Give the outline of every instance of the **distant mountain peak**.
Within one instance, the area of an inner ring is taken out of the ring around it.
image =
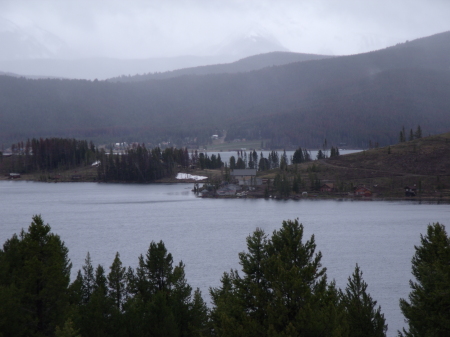
[[[257,25],[253,25],[244,30],[232,34],[219,44],[212,48],[210,54],[217,55],[232,56],[242,58],[254,55],[278,51],[290,51],[282,45],[274,36],[261,26]]]

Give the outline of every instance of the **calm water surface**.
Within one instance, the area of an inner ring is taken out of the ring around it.
[[[205,299],[209,300],[208,287],[219,285],[222,273],[238,266],[238,253],[246,249],[245,238],[258,227],[270,234],[274,229],[279,229],[283,220],[299,218],[305,227],[305,240],[314,233],[318,249],[323,253],[322,262],[329,278],[335,280],[338,287],[344,288],[357,262],[361,267],[371,295],[381,306],[389,325],[388,336],[396,336],[396,330],[403,326],[403,318],[398,305],[399,298],[408,296],[411,262],[415,245],[419,244],[420,233],[425,233],[427,224],[438,221],[450,227],[450,205],[420,204],[416,202],[326,201],[311,200],[289,201],[238,199],[223,200],[203,199],[196,198],[191,191],[193,184],[153,185],[74,183],[43,183],[2,181],[0,185],[0,244],[23,228],[27,228],[34,214],[39,214],[65,242],[73,265],[72,278],[81,267],[89,250],[95,266],[101,263],[107,271],[118,251],[125,266],[136,267],[139,254],[145,254],[151,241],[163,240],[176,263],[181,260],[186,264],[186,274],[190,286],[201,289]]]

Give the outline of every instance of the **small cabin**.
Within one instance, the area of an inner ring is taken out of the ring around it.
[[[21,177],[20,173],[10,173],[9,175],[9,179],[17,179],[21,178]]]
[[[355,189],[354,194],[355,196],[370,197],[372,196],[372,191],[364,186],[360,186]]]
[[[334,184],[332,183],[326,183],[324,184],[320,187],[320,191],[323,192],[333,192],[334,190]]]

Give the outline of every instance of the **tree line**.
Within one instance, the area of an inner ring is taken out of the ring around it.
[[[258,154],[255,150],[249,152],[249,154],[245,151],[241,150],[237,151],[237,160],[235,156],[231,156],[229,162],[229,169],[256,169],[259,171],[265,171],[279,168],[283,170],[286,169],[289,164],[298,164],[311,161],[311,157],[310,152],[306,149],[299,147],[295,151],[292,157],[288,158],[285,149],[281,155],[277,151],[273,150],[270,152],[267,158],[265,158],[263,153]]]
[[[237,161],[235,156],[231,156],[228,163],[223,162],[220,155],[203,153],[196,150],[189,152],[187,148],[168,147],[163,150],[159,147],[147,148],[145,144],[134,144],[120,153],[115,152],[111,149],[109,153],[104,149],[99,149],[91,142],[84,140],[57,138],[47,138],[45,139],[34,139],[12,145],[10,172],[27,173],[50,173],[60,170],[64,170],[93,165],[97,165],[96,180],[104,182],[128,182],[149,183],[164,178],[172,177],[181,170],[190,168],[207,169],[220,169],[225,168],[225,180],[230,179],[229,170],[249,168],[264,171],[275,169],[280,169],[271,186],[282,196],[288,196],[291,191],[298,193],[300,189],[306,187],[306,181],[297,173],[292,180],[282,173],[288,170],[288,165],[297,164],[311,161],[311,153],[306,149],[298,148],[289,159],[286,152],[271,151],[265,159],[263,152],[259,154],[254,150],[249,152],[238,150],[237,155]],[[310,178],[314,190],[319,190],[320,182],[315,175],[311,173]],[[324,152],[319,152],[317,159],[327,158],[327,152],[324,147]],[[339,155],[338,149],[331,146],[331,157]]]
[[[196,166],[203,170],[204,169],[218,169],[223,168],[224,164],[221,158],[220,154],[214,155],[216,154],[212,154],[210,158],[207,153],[200,153],[196,150],[192,153],[191,157],[191,161],[192,165]]]
[[[286,169],[289,164],[293,164],[307,162],[312,160],[309,150],[299,148],[295,151],[292,158],[288,158],[285,150],[281,155],[276,151],[271,151],[266,159],[261,151],[259,155],[255,150],[248,152],[239,150],[237,153],[237,161],[235,156],[231,156],[228,163],[224,163],[221,158],[220,154],[208,154],[195,150],[190,153],[186,148],[178,149],[173,147],[162,150],[158,147],[151,149],[147,149],[145,145],[138,144],[121,154],[108,153],[102,149],[99,153],[98,158],[100,163],[98,167],[98,177],[100,181],[124,181],[149,182],[166,177],[172,176],[177,170],[177,168],[187,168],[192,166],[201,169],[219,169],[226,166],[227,169],[255,169],[262,171],[278,168]]]
[[[408,141],[411,141],[415,139],[419,139],[422,138],[422,130],[420,126],[419,124],[416,129],[414,133],[412,129],[410,129],[409,134]],[[402,129],[399,134],[399,142],[406,142],[407,138],[407,134],[404,126],[403,125]]]
[[[34,138],[25,142],[19,142],[11,145],[11,149],[13,156],[12,166],[14,171],[22,173],[28,173],[40,171],[50,171],[60,169],[68,169],[83,165],[89,165],[95,160],[98,151],[93,143],[85,140],[81,140],[62,138]]]
[[[178,165],[186,168],[189,164],[189,155],[186,148],[182,149],[171,148],[167,148],[163,151],[158,147],[151,149],[147,149],[144,144],[128,148],[125,153],[121,154],[110,152],[109,154],[102,150],[100,151],[98,168],[97,172],[99,181],[109,182],[113,181],[132,182],[140,182],[145,183],[154,181],[174,174]]]
[[[199,153],[196,149],[190,155],[187,148],[176,148],[172,147],[162,150],[158,147],[150,149],[146,148],[145,144],[139,144],[128,149],[122,154],[106,153],[104,150],[100,151],[98,170],[98,177],[100,181],[109,182],[109,181],[140,182],[146,183],[167,177],[171,177],[181,169],[186,169],[192,166],[202,169],[219,169],[224,166],[219,153],[218,155],[212,154],[211,157],[206,153]]]
[[[321,262],[322,254],[316,251],[314,235],[308,240],[303,239],[304,227],[297,221],[283,221],[281,228],[268,235],[258,228],[247,239],[247,251],[238,254],[242,273],[235,270],[223,273],[220,286],[210,289],[212,305],[208,308],[199,290],[193,290],[185,278],[185,265],[181,262],[176,264],[162,241],[151,242],[146,253],[138,257],[138,265],[135,269],[123,266],[118,251],[109,269],[101,265],[94,267],[89,252],[74,281],[70,282],[71,263],[68,258],[68,249],[58,235],[54,234],[40,216],[34,216],[29,228],[7,240],[0,251],[0,336],[275,336],[385,336],[388,327],[380,307],[367,291],[367,285],[357,264],[344,290],[337,288],[334,281],[328,281],[326,271]],[[400,299],[400,306],[409,328],[398,332],[399,336],[448,336],[450,329],[449,295],[450,259],[450,240],[442,224],[429,225],[412,260],[412,268],[416,281],[411,281],[410,300]]]
[[[34,139],[12,144],[11,171],[20,173],[51,172],[58,170],[65,170],[83,166],[91,166],[95,161],[98,168],[97,173],[99,181],[149,182],[166,177],[170,177],[175,173],[177,168],[187,168],[191,165],[195,165],[203,169],[217,169],[224,166],[219,154],[209,156],[205,153],[192,152],[190,155],[187,148],[181,148],[169,147],[162,150],[158,147],[149,149],[143,144],[137,144],[126,149],[124,153],[113,153],[112,149],[109,153],[103,149],[98,149],[91,141],[61,138],[44,138]]]

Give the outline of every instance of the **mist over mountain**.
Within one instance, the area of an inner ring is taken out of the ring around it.
[[[2,50],[0,54],[0,60],[18,60],[45,59],[67,57],[72,53],[64,41],[57,37],[57,36],[34,25],[30,26],[25,29],[20,27],[14,23],[1,17],[0,18],[0,45],[2,46]]]
[[[211,55],[227,55],[236,57],[240,59],[250,56],[278,51],[288,52],[289,50],[282,45],[276,38],[261,27],[258,26],[254,27],[250,27],[248,31],[244,33],[239,33],[233,34],[220,44],[208,49]]]
[[[109,79],[112,82],[140,82],[155,79],[166,79],[189,75],[227,74],[247,72],[262,69],[267,67],[283,65],[291,63],[329,58],[333,56],[309,54],[286,52],[271,52],[247,57],[234,62],[209,65],[180,69],[172,71],[151,73],[142,75],[128,76],[122,76]]]
[[[369,53],[290,63],[247,72],[186,75],[164,79],[154,79],[131,83],[113,83],[104,81],[66,80],[33,80],[0,76],[0,135],[2,142],[37,137],[61,136],[92,139],[98,142],[123,141],[156,142],[169,140],[178,145],[197,145],[208,140],[216,131],[227,130],[227,140],[238,138],[265,140],[271,147],[320,147],[325,139],[331,144],[342,144],[363,147],[370,141],[382,145],[397,143],[400,128],[413,129],[420,125],[425,135],[447,132],[450,128],[449,108],[450,102],[450,31]]]
[[[0,71],[11,73],[31,78],[40,77],[102,80],[114,77],[170,71],[200,66],[230,63],[249,56],[278,51],[288,51],[274,37],[260,27],[251,27],[248,31],[231,35],[218,45],[204,50],[191,50],[191,54],[173,57],[164,57],[140,59],[124,59],[97,57],[93,58],[79,58],[74,51],[70,50],[66,43],[54,35],[34,25],[26,28],[21,28],[12,22],[0,18],[0,42],[2,46],[2,53],[0,53]]]

